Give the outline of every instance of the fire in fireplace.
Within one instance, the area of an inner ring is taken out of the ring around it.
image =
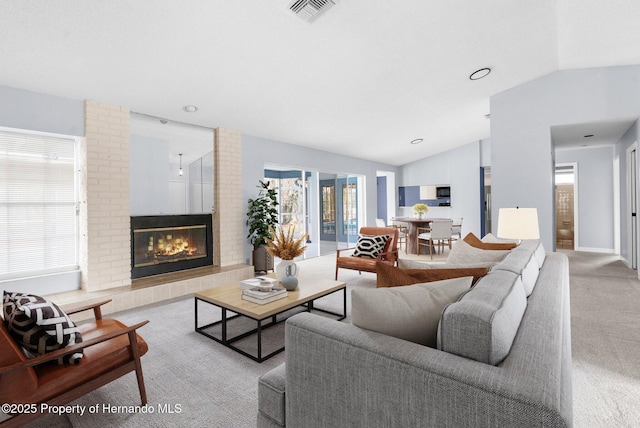
[[[198,267],[212,265],[212,242],[211,215],[180,215],[176,216],[147,216],[131,217],[132,269],[132,278],[136,278]]]

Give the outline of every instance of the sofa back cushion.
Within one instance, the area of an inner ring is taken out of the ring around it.
[[[447,306],[444,310],[439,324],[438,335],[438,349],[488,364],[497,365],[507,356],[510,350],[527,305],[527,300],[520,275],[504,270],[491,272],[480,280],[477,284],[458,301]]]
[[[474,247],[463,240],[458,240],[453,246],[446,260],[446,264],[453,265],[474,265],[482,263],[497,263],[506,257],[510,250],[486,250]]]
[[[435,348],[436,346],[438,324],[444,307],[450,303],[457,301],[461,295],[469,290],[473,278],[469,276],[460,278],[389,288],[378,288],[374,289],[358,288],[353,289],[351,293],[352,309],[351,308],[352,324],[359,327]]]
[[[503,270],[512,272],[522,276],[521,277],[527,298],[533,292],[539,273],[539,266],[533,252],[526,249],[519,249],[513,251],[501,262],[494,266],[493,270]]]
[[[528,251],[533,252],[538,264],[538,268],[542,268],[546,256],[546,252],[540,240],[523,240],[517,248],[517,250],[524,250]]]

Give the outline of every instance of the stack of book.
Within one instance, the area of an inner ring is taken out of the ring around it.
[[[282,287],[278,286],[274,286],[270,289],[262,288],[255,287],[247,289],[243,289],[242,294],[242,299],[255,303],[260,304],[264,304],[287,297],[287,291]]]
[[[257,287],[262,288],[271,288],[278,285],[278,280],[274,278],[264,276],[256,277],[247,279],[240,281],[240,289],[249,289]]]

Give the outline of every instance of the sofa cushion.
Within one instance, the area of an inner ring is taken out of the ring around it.
[[[468,291],[472,281],[472,277],[464,277],[439,281],[389,288],[367,289],[353,289],[351,295],[352,307],[351,311],[352,319],[352,324],[364,329],[370,330],[435,348],[436,347],[437,329],[442,310],[446,305],[459,299],[461,295]]]
[[[516,250],[525,251],[529,251],[533,252],[538,264],[538,268],[542,268],[546,256],[546,252],[541,241],[539,240],[523,240]]]
[[[469,276],[473,277],[472,285],[480,278],[488,273],[489,269],[485,267],[469,268],[471,267],[449,268],[405,269],[379,263],[376,267],[377,281],[375,286],[379,288],[401,286],[415,284]]]
[[[258,378],[258,392],[259,410],[260,416],[265,417],[272,424],[279,426],[286,426],[285,413],[285,399],[286,375],[285,364],[283,363]]]
[[[506,257],[510,250],[484,250],[472,246],[463,240],[457,240],[453,246],[446,260],[446,264],[455,265],[472,265],[480,263],[497,263]]]
[[[518,245],[515,243],[499,243],[485,242],[483,241],[472,233],[469,233],[462,239],[467,243],[473,247],[485,250],[509,250],[514,248]]]
[[[383,250],[389,238],[389,235],[379,235],[373,236],[360,234],[359,236],[353,256],[360,257],[364,257],[376,259]]]
[[[447,306],[443,311],[438,330],[438,348],[444,351],[485,363],[495,365],[499,364],[509,353],[527,305],[527,301],[523,285],[520,276],[512,272],[502,270],[493,271],[484,277],[468,292],[458,301]]]
[[[82,337],[78,329],[68,315],[55,304],[39,296],[23,293],[5,291],[3,298],[3,315],[8,329],[13,337],[24,349],[29,357],[36,356],[82,342]],[[82,357],[82,353],[78,352],[58,358],[58,364],[77,364]]]
[[[539,273],[538,263],[533,252],[526,249],[520,249],[511,252],[503,261],[494,266],[493,270],[503,270],[512,272],[522,276],[521,277],[527,298],[533,292]]]

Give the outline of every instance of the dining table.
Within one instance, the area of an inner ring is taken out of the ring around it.
[[[426,228],[430,227],[431,222],[435,220],[450,220],[446,218],[426,217],[421,218],[413,217],[391,217],[392,222],[405,223],[407,226],[407,254],[429,254],[429,249],[426,245],[419,248],[417,244],[418,228]]]

